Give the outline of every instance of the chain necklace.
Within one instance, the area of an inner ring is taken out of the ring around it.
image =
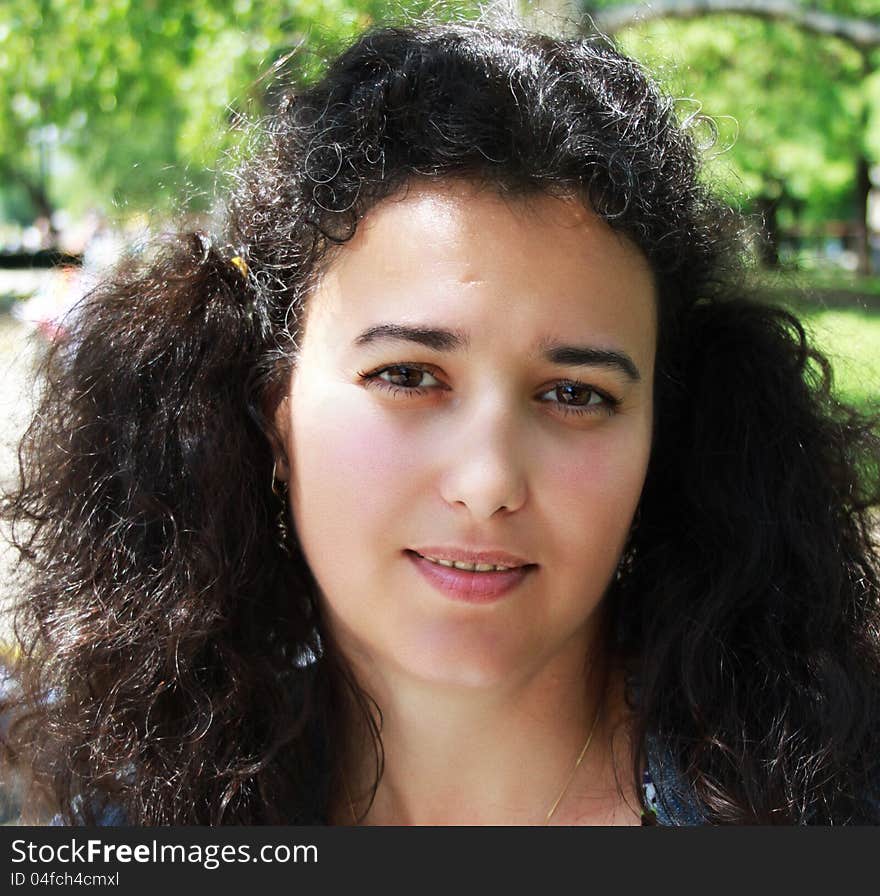
[[[578,756],[566,782],[561,791],[546,814],[543,826],[548,826],[558,806],[564,797],[576,773],[590,746],[600,716],[601,702],[595,714],[588,736]],[[353,803],[348,785],[347,778],[343,777],[343,781],[353,823],[356,827],[359,823],[354,808]]]
[[[592,740],[599,718],[601,706],[601,701],[597,708],[591,728],[583,747],[567,780],[559,795],[548,812],[544,821],[544,826],[548,826],[555,811],[565,795],[582,761],[588,750]]]

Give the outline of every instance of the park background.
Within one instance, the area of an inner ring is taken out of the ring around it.
[[[819,344],[832,355],[839,394],[865,408],[880,390],[880,0],[532,0],[426,2],[422,0],[4,0],[0,5],[0,342],[5,360],[34,331],[37,339],[53,338],[58,317],[93,283],[119,250],[174,222],[209,228],[222,200],[224,178],[252,138],[247,126],[271,110],[287,84],[312,80],[327,59],[364,27],[426,14],[441,18],[518,18],[530,26],[556,33],[601,30],[646,65],[677,100],[678,110],[706,147],[706,178],[751,222],[755,288],[797,309]],[[22,408],[16,376],[9,376],[1,407]]]
[[[743,288],[793,309],[832,361],[837,395],[863,410],[880,410],[880,0],[531,0],[505,0],[500,3],[348,0],[0,0],[0,489],[11,484],[17,471],[15,447],[33,407],[36,365],[49,343],[64,336],[63,315],[100,277],[122,250],[170,227],[211,228],[221,213],[225,179],[254,140],[251,125],[272,110],[285,88],[314,79],[328,59],[366,26],[421,17],[517,22],[558,35],[602,31],[644,64],[675,99],[678,113],[705,149],[705,177],[749,222],[750,275]],[[0,673],[10,640],[5,606],[16,591],[12,553],[0,538]],[[15,781],[0,781],[0,823],[10,823],[17,813]]]
[[[880,389],[880,0],[566,0],[507,0],[501,3],[344,0],[5,0],[0,5],[0,314],[51,338],[58,314],[92,283],[119,249],[175,222],[209,227],[222,201],[223,179],[252,138],[247,126],[274,107],[285,85],[314,79],[325,61],[365,26],[427,14],[442,18],[518,18],[531,26],[554,32],[603,31],[654,72],[706,148],[706,176],[728,201],[750,217],[756,284],[780,302],[796,303],[819,343],[831,353],[841,395],[864,407]]]

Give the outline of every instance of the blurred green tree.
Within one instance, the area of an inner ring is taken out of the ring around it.
[[[616,0],[591,0],[589,8],[599,29],[613,32],[623,47],[656,71],[677,96],[699,98],[704,113],[715,118],[720,133],[717,148],[730,150],[718,156],[709,170],[734,198],[738,197],[765,218],[769,239],[765,245],[765,260],[772,263],[777,255],[773,237],[783,228],[798,234],[829,220],[849,219],[861,272],[869,272],[867,209],[871,165],[880,160],[880,25],[877,0],[659,0],[647,8]],[[683,101],[685,116],[695,107]]]
[[[364,26],[404,11],[414,15],[436,6],[431,0],[189,0],[4,0],[0,5],[0,173],[7,197],[3,207],[49,216],[59,203],[116,205],[125,209],[202,208],[207,204],[215,170],[245,133],[236,124],[264,112],[279,78],[296,81],[313,77],[325,60]],[[441,9],[444,16],[474,16],[478,6],[468,0],[455,0]]]

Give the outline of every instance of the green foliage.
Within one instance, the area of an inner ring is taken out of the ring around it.
[[[186,38],[194,33],[193,15],[178,4],[156,0],[133,2],[126,0],[7,0],[0,9],[0,33],[4,38],[0,55],[0,161],[8,169],[15,168],[24,181],[43,186],[46,180],[47,153],[57,153],[59,143],[80,166],[83,175],[109,196],[147,197],[155,188],[157,169],[168,168],[171,181],[177,181],[176,127],[182,113],[175,83],[190,54]],[[173,21],[183,39],[169,40],[168,30]],[[46,139],[54,133],[58,140]]]
[[[679,96],[698,98],[703,113],[716,120],[720,136],[711,154],[710,176],[733,195],[779,199],[801,208],[807,219],[848,216],[857,154],[867,147],[861,111],[867,99],[861,54],[840,40],[816,37],[787,24],[742,17],[713,17],[690,22],[658,22],[627,30],[621,36],[622,47],[661,73],[668,87]],[[872,148],[880,158],[880,143]]]
[[[751,196],[780,201],[780,209],[796,212],[803,222],[852,217],[856,157],[864,152],[870,160],[880,161],[880,75],[868,75],[880,66],[880,51],[865,56],[845,41],[808,32],[789,23],[739,15],[712,15],[690,21],[658,20],[626,28],[617,35],[622,48],[659,73],[666,86],[678,96],[697,99],[703,114],[715,119],[720,134],[711,155],[707,174],[733,197],[747,203]],[[877,20],[877,0],[801,0],[803,6],[853,18]],[[627,0],[597,0],[589,5],[596,10],[622,5]],[[683,115],[695,110],[695,102],[682,103]]]
[[[356,33],[369,24],[427,12],[436,17],[472,17],[480,13],[476,0],[326,0],[3,0],[0,4],[0,184],[0,215],[28,218],[42,199],[57,205],[115,204],[129,210],[205,207],[218,170],[226,167],[248,137],[244,122],[260,117],[282,86],[309,80]],[[714,16],[690,22],[658,21],[627,29],[619,35],[623,48],[644,61],[681,100],[683,119],[701,108],[719,127],[707,174],[735,201],[758,196],[778,198],[808,221],[850,216],[855,156],[861,151],[880,161],[880,51],[867,59],[841,40],[807,34],[789,25],[741,16]],[[849,16],[876,17],[878,0],[810,0],[810,6]],[[618,5],[626,0],[594,0],[593,9]],[[701,139],[708,138],[698,116],[693,119]]]
[[[4,0],[0,5],[0,174],[5,182],[17,182],[34,203],[41,189],[53,203],[110,201],[131,210],[205,205],[216,167],[236,144],[236,123],[262,113],[278,79],[295,82],[313,77],[326,59],[365,26],[403,14],[419,14],[433,5],[425,0],[403,4],[384,0],[200,0],[184,3],[173,0]],[[477,5],[463,0],[443,8],[446,16],[474,16]],[[66,177],[57,174],[59,155],[69,162]],[[271,66],[284,60],[277,73]]]

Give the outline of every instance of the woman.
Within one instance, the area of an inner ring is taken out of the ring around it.
[[[868,508],[876,502],[877,424],[833,398],[829,366],[792,315],[745,294],[737,221],[702,185],[694,142],[638,66],[598,39],[568,41],[481,26],[436,26],[369,32],[331,64],[323,80],[281,104],[259,153],[238,174],[223,236],[182,235],[123,267],[84,304],[72,338],[48,359],[45,398],[23,445],[23,481],[5,510],[33,579],[19,610],[26,666],[15,736],[36,759],[37,779],[66,822],[421,824],[849,823],[878,821],[878,565]]]

